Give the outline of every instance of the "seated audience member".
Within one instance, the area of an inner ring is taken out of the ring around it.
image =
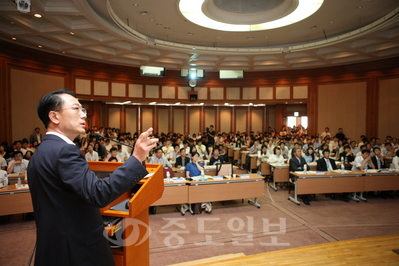
[[[40,128],[38,127],[36,127],[34,131],[36,131],[31,135],[30,135],[29,139],[29,143],[32,144],[36,141],[39,145],[40,144],[43,138],[42,139],[42,134],[40,132]]]
[[[27,150],[27,151],[23,157],[24,159],[29,160],[30,160],[33,154],[34,153],[30,150]]]
[[[7,149],[6,145],[2,143],[0,146],[0,157],[4,158],[6,160],[10,158],[10,154],[8,150]]]
[[[206,149],[205,145],[202,144],[202,140],[201,139],[197,139],[197,142],[196,147],[197,151],[199,154],[200,158],[203,158],[205,154],[206,150]]]
[[[23,154],[24,156],[28,150],[30,150],[29,146],[29,142],[25,137],[23,140],[22,138],[21,145],[21,150]]]
[[[352,153],[355,155],[355,160],[357,157],[361,157],[362,155],[362,151],[364,150],[368,150],[370,153],[371,151],[372,150],[368,149],[367,145],[369,145],[369,143],[367,144],[363,144],[365,145],[360,146],[360,151],[355,154],[356,153],[353,153],[353,149],[352,148]]]
[[[212,165],[220,164],[224,163],[224,161],[223,157],[219,155],[219,148],[218,150],[217,148],[213,150],[213,155],[210,160],[209,164]]]
[[[14,173],[25,174],[26,171],[29,163],[29,161],[25,159],[23,159],[23,155],[21,151],[16,151],[13,153],[13,157],[14,159],[10,161],[8,165],[7,172],[9,174]]]
[[[214,149],[212,145],[208,145],[207,148],[206,152],[205,153],[204,157],[206,160],[210,160],[211,159],[213,155],[213,151]]]
[[[180,156],[176,158],[175,167],[179,168],[184,167],[189,163],[190,163],[190,158],[187,156],[186,155],[185,149],[183,148],[181,148],[180,151]]]
[[[281,153],[285,159],[288,159],[288,152],[289,152],[287,147],[286,147],[284,142],[280,142],[280,147]]]
[[[2,157],[0,157],[0,170],[6,170],[7,168],[7,164],[6,160]]]
[[[105,145],[104,147],[100,144],[101,143],[97,141],[94,145],[93,150],[93,151],[97,152],[99,160],[101,161],[104,160],[105,156]]]
[[[375,169],[375,166],[372,161],[370,155],[370,150],[366,149],[363,149],[361,152],[361,156],[357,156],[354,161],[354,166],[353,164],[352,170],[356,170]],[[356,201],[361,200],[366,201],[366,200],[363,196],[363,192],[359,192],[358,196],[355,191],[354,193],[353,191],[351,199]]]
[[[118,159],[115,157],[109,157],[108,160],[108,162],[118,162]]]
[[[168,159],[172,162],[176,162],[177,158],[181,156],[180,150],[181,150],[180,146],[178,144],[174,144],[173,146],[174,150],[169,154],[169,158]]]
[[[323,156],[321,159],[317,160],[317,171],[329,171],[336,170],[337,168],[335,161],[336,160],[330,159],[330,150],[327,149],[323,151]]]
[[[164,156],[163,152],[161,148],[157,148],[155,151],[154,155],[151,157],[150,162],[151,163],[162,164],[163,166],[163,168],[172,168],[172,166],[165,156]]]
[[[355,157],[352,152],[352,150],[350,146],[349,145],[345,145],[347,146],[344,146],[344,150],[341,154],[340,152],[340,158],[343,158],[345,163],[350,163],[354,161]]]
[[[162,146],[162,150],[164,154],[164,155],[166,158],[170,158],[170,153],[174,151],[174,149],[171,144],[171,140],[170,139],[166,139],[164,142],[164,145]]]
[[[110,150],[110,154],[105,160],[105,161],[109,161],[110,158],[116,158],[117,160],[117,162],[122,162],[122,159],[118,156],[118,152],[117,148],[113,147]]]
[[[278,147],[274,147],[273,151],[273,155],[270,156],[268,160],[268,163],[276,163],[283,164],[284,162],[284,158],[282,154],[281,153],[281,149]]]
[[[393,168],[397,170],[398,172],[399,168],[399,150],[397,150],[395,154],[397,155],[392,159],[392,162]]]
[[[305,153],[305,156],[304,157],[307,164],[312,163],[317,161],[317,158],[314,152],[314,149],[312,147],[308,147]]]
[[[184,140],[183,143],[183,147],[186,151],[186,154],[191,155],[190,152],[191,147],[189,145],[188,141]]]
[[[89,144],[87,148],[87,153],[86,151],[85,157],[86,161],[99,161],[99,157],[97,152],[93,150],[93,145],[91,144]]]
[[[391,143],[387,142],[386,144],[385,142],[385,149],[384,147],[381,151],[382,156],[386,157],[390,158],[388,157],[393,157],[395,154],[395,150],[393,148]]]
[[[128,149],[124,149],[127,148],[126,146],[119,144],[117,146],[118,151],[118,155],[122,160],[122,162],[126,161],[130,156],[130,152],[129,154]]]
[[[13,143],[13,151],[21,151],[22,153],[23,154],[21,141],[19,140],[15,141]]]
[[[386,168],[385,160],[384,159],[380,148],[376,146],[376,147],[373,148],[374,156],[371,157],[372,162],[374,165],[376,170],[377,169]]]
[[[356,145],[356,140],[355,142],[354,140],[350,142],[350,145],[352,152],[353,155],[356,155],[359,151],[358,147]],[[362,144],[365,145],[365,144],[366,143]],[[359,146],[360,148],[362,147],[360,146]]]
[[[192,162],[188,163],[185,168],[186,174],[186,178],[188,178],[188,179],[195,176],[200,176],[202,170],[203,172],[204,168],[203,164],[199,163],[199,154],[197,153],[193,153],[192,155],[191,153],[191,158]],[[211,202],[206,202],[201,204],[201,208],[206,210],[205,211],[205,212],[210,213],[212,210],[212,206]]]
[[[306,164],[307,169],[309,169],[309,167],[306,163],[305,159],[301,156],[302,151],[298,148],[299,149],[294,148],[293,151],[293,155],[291,159],[289,161],[289,168],[290,172],[304,171],[304,167]],[[302,199],[305,205],[310,205],[308,195],[304,195],[303,194]]]
[[[104,145],[106,149],[106,152],[109,153],[112,147],[112,143],[111,145],[110,140],[106,139],[104,141]]]
[[[260,148],[262,149],[258,151],[258,155],[257,166],[261,166],[259,165],[263,162],[261,161],[266,161],[266,160],[268,156],[267,146],[264,145]]]

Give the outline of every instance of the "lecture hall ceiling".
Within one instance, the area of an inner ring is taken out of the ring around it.
[[[0,39],[41,50],[62,55],[105,63],[137,67],[144,65],[153,66],[162,66],[172,70],[178,70],[184,68],[196,68],[208,71],[229,70],[260,71],[308,69],[371,61],[399,56],[399,0],[393,0],[258,0],[190,0],[189,4],[180,0],[31,0],[30,13],[22,13],[17,10],[15,0],[0,0]],[[185,16],[181,11],[184,4],[190,8],[191,3],[199,6],[199,10],[205,15],[204,23],[210,18],[215,22],[209,26],[200,26]],[[304,10],[313,9],[314,13],[294,23],[272,28],[276,21],[290,20],[295,11],[301,15],[306,12],[297,12],[301,6]],[[307,2],[320,3],[319,7],[304,7],[300,5]],[[208,28],[218,24],[223,25],[223,29]],[[33,14],[40,14],[42,18],[36,18]],[[255,25],[267,25],[262,28]]]

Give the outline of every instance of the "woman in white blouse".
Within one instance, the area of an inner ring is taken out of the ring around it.
[[[396,151],[396,155],[392,160],[392,165],[394,165],[394,168],[397,170],[399,170],[399,150]]]
[[[284,163],[284,158],[281,154],[281,149],[279,147],[275,147],[273,150],[273,152],[274,154],[269,158],[268,163]]]

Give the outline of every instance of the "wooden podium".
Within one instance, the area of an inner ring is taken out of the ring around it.
[[[163,170],[161,164],[146,164],[146,168],[149,174],[153,173],[153,176],[141,180],[138,184],[140,187],[133,197],[131,197],[131,190],[125,193],[105,207],[100,209],[102,215],[107,216],[111,216],[125,218],[134,218],[137,223],[136,228],[123,221],[110,227],[105,227],[105,230],[108,230],[108,235],[112,236],[115,231],[122,230],[123,245],[121,247],[112,249],[113,254],[116,266],[143,265],[150,265],[149,254],[149,212],[148,207],[160,198],[163,194],[164,186]],[[124,163],[117,162],[89,162],[89,169],[96,172],[112,172]],[[126,200],[129,199],[129,210],[125,211],[111,210],[112,207]],[[132,234],[134,229],[139,229],[139,234],[136,243],[130,243],[129,238],[132,238]]]

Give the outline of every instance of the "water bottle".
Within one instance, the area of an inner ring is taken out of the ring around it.
[[[8,177],[7,172],[4,172],[4,175],[2,179],[2,187],[4,187],[4,188],[8,186]]]
[[[395,171],[395,167],[393,163],[391,163],[390,166],[389,170],[390,172],[394,172]]]
[[[170,181],[170,172],[168,172],[170,171],[166,172],[166,182],[169,183]]]
[[[307,174],[307,165],[305,163],[304,168],[304,174]]]
[[[21,180],[22,179],[18,178],[16,187],[19,188],[21,187]]]
[[[341,164],[341,174],[343,174],[345,169],[345,166],[342,162]]]
[[[229,179],[232,175],[231,170],[229,167],[228,174]]]
[[[204,172],[205,171],[201,170],[201,178],[204,179]]]
[[[341,164],[344,164],[344,157],[341,157]]]
[[[364,172],[367,173],[367,171],[368,165],[366,164],[364,168]]]

